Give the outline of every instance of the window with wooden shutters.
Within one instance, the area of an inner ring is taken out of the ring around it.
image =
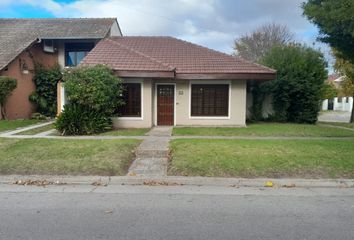
[[[229,102],[229,84],[193,84],[191,87],[191,116],[228,116]]]
[[[121,107],[120,108],[119,115],[123,117],[141,117],[141,84],[139,83],[126,83],[122,85],[124,86],[123,96],[123,101],[126,103]]]

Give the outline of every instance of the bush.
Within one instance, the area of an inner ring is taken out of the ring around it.
[[[120,97],[122,93],[123,89],[122,81],[112,73],[112,71],[107,67],[102,65],[98,65],[93,67],[81,67],[68,71],[64,73],[64,85],[68,102],[70,103],[64,107],[64,110],[58,118],[56,125],[56,129],[60,131],[64,135],[85,135],[99,133],[111,128],[112,128],[112,123],[111,118],[116,109],[123,104],[123,102]]]
[[[49,116],[55,116],[57,109],[56,110],[57,104],[57,84],[62,78],[62,74],[60,70],[60,66],[57,64],[50,68],[46,68],[40,64],[35,64],[35,71],[33,79],[34,83],[35,83],[36,89],[29,97],[30,101],[36,104],[38,112],[44,115]]]
[[[66,104],[63,111],[58,118],[55,124],[56,129],[63,135],[86,135],[100,133],[105,131],[111,129],[112,123],[110,118],[103,115],[99,112],[95,110],[84,107],[80,105],[74,104]]]
[[[36,112],[36,113],[31,114],[31,119],[42,120],[46,120],[47,118],[47,117],[40,113]]]
[[[5,104],[8,97],[11,93],[17,86],[17,80],[13,78],[5,76],[0,76],[0,101],[1,113],[2,119],[5,119],[6,117],[6,113]]]
[[[64,75],[65,89],[68,101],[72,103],[77,104],[91,108],[106,115],[112,116],[116,109],[123,104],[121,97],[123,89],[122,80],[115,76],[107,66],[103,65],[97,65],[93,67],[81,67],[65,72]]]
[[[277,70],[277,76],[276,80],[265,83],[261,86],[265,91],[273,96],[273,106],[275,113],[275,118],[279,121],[284,121],[300,123],[315,123],[317,120],[317,116],[320,109],[319,104],[322,97],[321,95],[323,87],[327,74],[326,68],[327,64],[322,53],[311,48],[297,44],[285,46],[278,46],[271,49],[262,60],[262,64]]]

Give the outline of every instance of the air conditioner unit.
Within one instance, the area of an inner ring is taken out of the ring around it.
[[[55,50],[53,40],[44,40],[43,43],[43,51],[46,52],[54,53],[56,49]]]

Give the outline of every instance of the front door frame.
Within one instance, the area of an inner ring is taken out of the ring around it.
[[[154,104],[155,108],[154,113],[155,111],[154,116],[155,116],[154,123],[155,126],[158,126],[157,121],[157,114],[158,110],[157,101],[157,94],[158,96],[157,87],[159,85],[173,85],[174,87],[174,113],[173,126],[176,126],[176,94],[176,83],[155,83],[155,87],[154,102],[155,102]]]

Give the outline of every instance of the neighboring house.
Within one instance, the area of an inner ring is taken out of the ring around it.
[[[121,77],[124,81],[126,92],[122,95],[126,103],[119,111],[120,117],[114,119],[114,127],[138,128],[150,127],[154,125],[207,126],[245,126],[246,118],[247,84],[252,81],[267,80],[275,79],[276,74],[275,70],[232,56],[184,41],[170,37],[111,37],[100,41],[92,51],[86,56],[81,64],[86,65],[106,64],[112,68],[117,76]]]
[[[353,104],[353,97],[349,96],[340,96],[340,93],[338,96],[332,99],[327,99],[323,100],[322,105],[322,110],[327,110],[342,111],[351,112]],[[329,75],[328,79],[325,81],[328,83],[333,83],[333,84],[340,92],[341,84],[344,79],[344,77],[337,74],[331,74],[333,75]]]
[[[28,98],[31,93],[35,90],[35,86],[32,80],[34,71],[34,63],[40,63],[48,67],[52,66],[58,62],[62,68],[76,66],[97,43],[97,42],[106,37],[115,36],[122,36],[117,20],[114,18],[102,18],[98,19],[92,18],[54,19],[0,19],[0,75],[4,75],[13,77],[17,79],[17,87],[9,98],[6,105],[8,119],[20,119],[29,118],[35,109],[35,108]]]

